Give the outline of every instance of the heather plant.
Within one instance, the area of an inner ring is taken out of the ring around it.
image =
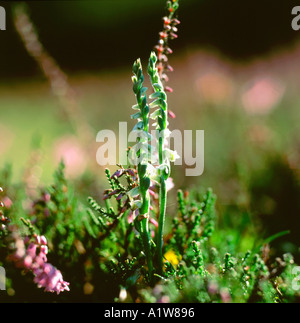
[[[55,180],[52,186],[40,190],[40,196],[26,211],[21,203],[15,202],[10,206],[3,208],[1,232],[1,265],[7,269],[9,295],[4,300],[14,299],[14,293],[18,300],[37,300],[37,296],[48,300],[55,300],[37,292],[34,282],[48,291],[47,286],[52,286],[51,291],[65,291],[58,296],[63,300],[106,300],[150,302],[295,302],[300,293],[291,288],[294,279],[293,270],[296,266],[291,255],[287,254],[282,258],[271,259],[269,247],[275,237],[264,240],[251,250],[242,251],[236,243],[227,239],[229,229],[219,224],[215,209],[216,197],[210,189],[206,193],[178,191],[178,214],[173,217],[172,225],[164,237],[163,260],[163,273],[158,275],[158,262],[153,258],[153,273],[154,281],[150,282],[147,256],[145,252],[143,238],[140,232],[141,223],[133,215],[130,205],[124,206],[115,194],[111,194],[111,199],[115,197],[116,203],[113,207],[110,203],[102,207],[93,198],[88,198],[88,205],[76,198],[71,184],[67,182],[63,175],[63,163],[54,175]],[[115,189],[123,176],[128,177],[131,184],[137,177],[128,170],[120,168],[113,177],[106,171],[108,180]],[[51,285],[51,280],[43,278],[43,273],[37,264],[41,264],[58,279],[59,285]],[[157,223],[149,220],[149,237],[153,236],[152,232],[157,230]],[[3,191],[3,200],[7,200],[7,195],[15,194],[11,188],[10,193]],[[106,197],[114,191],[106,191],[104,203],[111,200]],[[155,244],[150,239],[151,251],[155,250]],[[27,286],[25,296],[23,291],[22,286]],[[19,199],[23,198],[18,186]],[[19,271],[27,274],[18,276]],[[71,284],[66,284],[62,276]],[[111,286],[108,294],[106,286]],[[242,230],[238,226],[234,230]],[[56,266],[62,271],[57,271]]]
[[[177,14],[179,0],[167,1],[167,16],[163,18],[163,30],[159,35],[159,42],[148,61],[147,72],[152,89],[146,89],[142,63],[139,58],[134,62],[132,71],[133,92],[136,102],[133,106],[134,113],[130,117],[137,122],[133,128],[138,143],[123,153],[128,155],[128,165],[118,165],[116,170],[105,169],[105,178],[108,186],[100,197],[91,184],[77,185],[66,179],[64,162],[59,164],[53,176],[53,184],[47,187],[37,186],[28,188],[28,180],[15,184],[10,181],[10,169],[4,169],[0,174],[0,183],[9,190],[0,189],[1,198],[0,211],[0,265],[7,269],[7,293],[3,297],[3,301],[58,301],[151,302],[223,302],[261,302],[272,303],[297,302],[300,298],[299,290],[295,286],[296,277],[294,273],[297,266],[291,254],[284,254],[282,258],[272,256],[271,248],[273,240],[289,232],[281,232],[264,240],[250,225],[247,212],[240,211],[238,223],[226,225],[226,217],[232,217],[231,211],[220,215],[216,205],[217,197],[211,188],[202,192],[198,189],[188,191],[179,189],[177,193],[177,209],[173,214],[167,206],[167,192],[174,193],[171,166],[178,156],[176,152],[169,149],[168,138],[170,134],[168,117],[174,117],[168,106],[167,93],[173,91],[164,84],[169,80],[166,73],[172,70],[167,57],[171,52],[168,41],[177,37]],[[86,197],[86,191],[91,191],[90,196]],[[30,26],[26,16],[22,16]]]

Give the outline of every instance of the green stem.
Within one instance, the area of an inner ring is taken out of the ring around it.
[[[167,193],[166,186],[165,178],[162,170],[161,169],[159,173],[160,177],[160,181],[159,200],[159,216],[157,237],[158,263],[158,271],[161,276],[163,273],[163,233],[165,220],[166,210]],[[164,139],[164,130],[160,132],[159,139],[159,160],[160,166],[163,162],[163,158]]]
[[[158,231],[157,233],[158,237],[157,243],[158,257],[158,272],[161,276],[163,273],[163,252],[162,254],[163,246],[163,232],[165,219],[167,195],[166,186],[165,180],[163,176],[161,176],[160,187],[160,202],[159,200],[160,206],[159,214]]]
[[[148,224],[148,218],[146,218],[142,220],[142,231],[141,233],[144,246],[145,250],[149,274],[149,279],[151,283],[153,276],[153,266],[151,254],[151,248],[149,231]]]
[[[152,258],[150,238],[148,225],[149,209],[150,203],[150,199],[148,191],[144,191],[146,192],[142,192],[142,205],[140,209],[140,214],[145,216],[146,217],[141,220],[141,234],[144,247],[144,249],[147,261],[150,282],[152,281],[153,273],[153,269]]]

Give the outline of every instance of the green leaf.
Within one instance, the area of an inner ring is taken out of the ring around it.
[[[148,190],[150,186],[150,178],[146,177],[145,177],[141,179],[141,183],[140,184],[141,188],[144,192]]]
[[[95,238],[97,237],[94,231],[93,230],[93,229],[90,224],[88,220],[87,219],[83,219],[83,222],[86,229],[90,236],[93,236],[91,237]]]
[[[139,69],[140,69],[141,65],[141,61],[142,60],[138,59],[134,62],[133,67],[133,73],[136,74],[137,74]]]
[[[290,231],[288,230],[284,231],[283,231],[275,234],[267,238],[255,248],[254,247],[253,253],[258,253],[262,246],[266,244],[269,244],[275,240],[279,238],[288,234],[290,234]]]
[[[142,87],[140,91],[140,95],[142,95],[149,89],[146,87]]]
[[[150,118],[154,120],[158,118],[160,115],[160,109],[157,109],[157,110],[153,112],[150,116]]]
[[[277,239],[288,234],[290,234],[290,231],[288,230],[284,231],[283,231],[273,235],[264,240],[263,244],[268,244]]]
[[[165,130],[165,123],[163,119],[159,116],[157,119],[157,122],[159,126],[159,129],[163,130],[164,128]]]
[[[137,119],[142,117],[142,116],[141,112],[138,112],[136,113],[132,115],[131,114],[131,119]]]
[[[127,193],[127,195],[131,198],[133,198],[139,195],[140,193],[139,187],[136,187],[134,188]]]
[[[140,121],[134,126],[133,131],[138,130],[142,130],[144,126],[143,121]]]
[[[150,60],[153,64],[154,65],[155,65],[157,61],[157,57],[155,52],[153,51],[152,51],[150,56]]]
[[[149,107],[151,108],[158,107],[156,106],[160,107],[161,99],[160,100],[159,98],[155,100],[150,103]]]
[[[145,107],[147,106],[147,98],[145,95],[142,99],[142,106]]]
[[[166,93],[162,91],[158,91],[156,92],[152,94],[151,94],[149,98],[151,99],[160,98],[164,100],[166,99]]]

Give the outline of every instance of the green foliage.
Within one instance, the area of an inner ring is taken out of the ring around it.
[[[127,290],[126,301],[133,302],[167,301],[174,302],[295,302],[299,300],[300,294],[291,287],[295,277],[293,270],[296,265],[291,255],[287,254],[280,258],[273,259],[270,255],[269,244],[274,237],[263,240],[266,243],[245,252],[227,252],[222,237],[225,232],[217,227],[217,217],[215,207],[216,197],[210,188],[203,196],[197,192],[189,192],[178,191],[178,212],[166,234],[163,252],[165,256],[163,276],[155,274],[156,279],[155,286],[149,285],[146,256],[143,252],[143,242],[133,222],[128,221],[129,210],[119,217],[117,212],[111,214],[113,207],[101,206],[94,198],[89,198],[87,203],[83,195],[68,183],[64,176],[64,165],[60,164],[54,175],[53,185],[39,190],[40,196],[27,208],[23,208],[26,198],[20,186],[11,186],[9,192],[3,191],[3,195],[21,199],[9,208],[4,209],[4,216],[11,218],[11,225],[17,225],[23,237],[35,232],[46,236],[50,250],[49,255],[51,262],[61,270],[65,279],[71,282],[71,292],[59,295],[60,300],[124,301],[118,297],[120,290]],[[38,290],[32,282],[30,275],[20,276],[19,270],[6,260],[10,252],[8,240],[2,236],[0,240],[1,245],[0,262],[7,270],[9,294],[3,298],[7,301],[16,299],[26,301],[37,299],[54,300],[54,296]],[[113,176],[107,176],[108,181],[114,188],[118,187]],[[240,240],[249,239],[246,233]],[[110,292],[106,291],[109,284]],[[26,293],[22,287],[26,286]]]

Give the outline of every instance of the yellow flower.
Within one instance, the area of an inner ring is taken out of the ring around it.
[[[169,250],[165,253],[164,258],[165,262],[167,261],[173,265],[174,267],[178,267],[177,266],[180,261],[182,257],[177,255],[174,251],[174,250],[171,249]]]

